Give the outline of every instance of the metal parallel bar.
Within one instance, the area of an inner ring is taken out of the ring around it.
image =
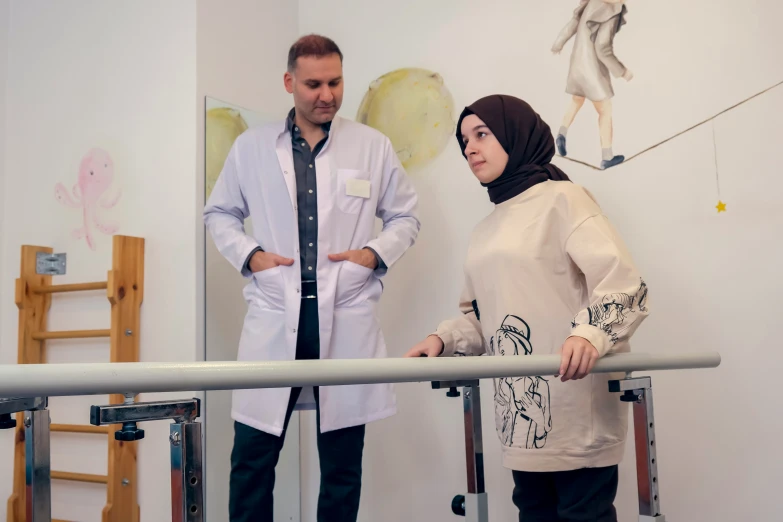
[[[555,375],[559,370],[560,358],[557,354],[494,357],[402,358],[347,360],[317,360],[246,362],[142,363],[45,364],[37,365],[0,365],[0,397],[58,396],[218,390],[411,382],[440,381],[546,375]],[[639,353],[612,354],[601,358],[593,368],[594,373],[713,368],[720,365],[720,355],[715,352],[690,354],[658,355]]]
[[[50,432],[70,433],[91,434],[101,434],[105,435],[109,433],[109,428],[101,426],[82,425],[64,424],[50,424]]]
[[[468,486],[464,501],[464,509],[466,522],[489,522],[488,500],[485,488],[483,457],[483,443],[481,413],[481,399],[479,381],[463,388],[463,405],[466,457]]]
[[[197,422],[186,422],[182,423],[172,423],[170,429],[171,461],[171,488],[172,522],[203,522],[204,518],[203,499],[203,475],[201,423]]]
[[[478,385],[473,386],[466,386],[463,391],[463,406],[465,437],[466,459],[468,479],[468,493],[472,494],[485,493],[485,487],[483,461],[483,442],[481,422],[480,389]]]
[[[99,282],[92,282],[84,283],[66,284],[34,287],[31,289],[33,293],[40,294],[45,294],[84,291],[104,290],[107,289],[108,283],[107,281],[103,281]]]
[[[92,474],[57,471],[51,471],[51,479],[56,480],[63,480],[67,481],[88,483],[103,484],[108,484],[108,476]]]
[[[30,397],[26,398],[10,398],[0,399],[0,414],[11,414],[23,411],[45,408],[47,404],[46,399],[42,397]]]
[[[142,403],[128,402],[117,405],[91,406],[90,423],[95,426],[124,423],[150,421],[165,419],[172,419],[178,422],[195,420],[200,414],[200,400],[195,398],[187,401],[162,401]]]
[[[101,329],[97,330],[83,330],[61,331],[54,331],[36,332],[32,334],[32,338],[38,341],[42,340],[61,339],[73,339],[96,338],[106,338],[110,337],[110,330],[106,329]]]
[[[25,513],[27,522],[49,522],[51,518],[50,448],[49,427],[49,412],[45,409],[24,412],[25,434]]]
[[[633,402],[633,412],[635,436],[635,446],[639,507],[639,516],[656,517],[661,516],[661,508],[658,478],[657,461],[652,395],[652,388],[641,389],[637,402]]]
[[[609,382],[609,392],[621,392],[620,400],[632,403],[638,496],[639,522],[665,522],[665,517],[661,513],[661,509],[654,416],[652,386],[650,377],[634,377]]]

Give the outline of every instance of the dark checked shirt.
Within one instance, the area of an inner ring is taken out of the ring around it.
[[[316,280],[318,219],[317,208],[316,166],[315,160],[328,139],[331,126],[331,121],[322,125],[324,136],[314,148],[310,147],[306,140],[302,138],[300,130],[295,123],[295,108],[289,112],[286,122],[286,127],[292,138],[292,149],[296,183],[297,215],[299,234],[299,245],[302,281],[312,281]],[[378,262],[378,268],[387,268],[376,252],[371,249]],[[247,266],[252,255],[260,249],[255,249],[248,257],[245,264]]]
[[[294,121],[295,110],[291,109],[285,124],[292,137],[292,146],[296,185],[300,250],[301,274],[302,281],[314,281],[317,261],[317,236],[318,226],[316,180],[316,170],[315,159],[322,149],[329,136],[331,121],[321,125],[325,136],[311,149],[307,141],[302,138],[300,130]]]

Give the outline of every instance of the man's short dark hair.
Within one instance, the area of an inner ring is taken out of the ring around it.
[[[333,54],[337,54],[342,62],[343,58],[342,52],[334,41],[327,37],[315,34],[311,34],[302,37],[295,42],[291,47],[288,55],[287,68],[289,72],[293,72],[296,68],[298,58],[307,56],[320,57],[324,57]]]

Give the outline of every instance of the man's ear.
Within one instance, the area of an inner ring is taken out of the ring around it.
[[[293,84],[294,80],[293,75],[289,72],[285,72],[284,77],[284,85],[286,90],[289,94],[293,93]]]

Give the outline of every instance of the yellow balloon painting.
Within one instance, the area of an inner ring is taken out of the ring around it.
[[[379,130],[389,138],[393,145],[400,161],[407,170],[426,165],[442,152],[450,140],[454,139],[455,123],[453,116],[454,102],[440,75],[429,70],[416,68],[405,68],[390,72],[372,82],[362,101],[356,117],[357,121]]]
[[[219,176],[231,147],[238,136],[248,129],[248,125],[238,110],[224,107],[209,109],[206,114],[205,146],[206,150],[205,158],[206,166],[206,198],[210,195]]]

